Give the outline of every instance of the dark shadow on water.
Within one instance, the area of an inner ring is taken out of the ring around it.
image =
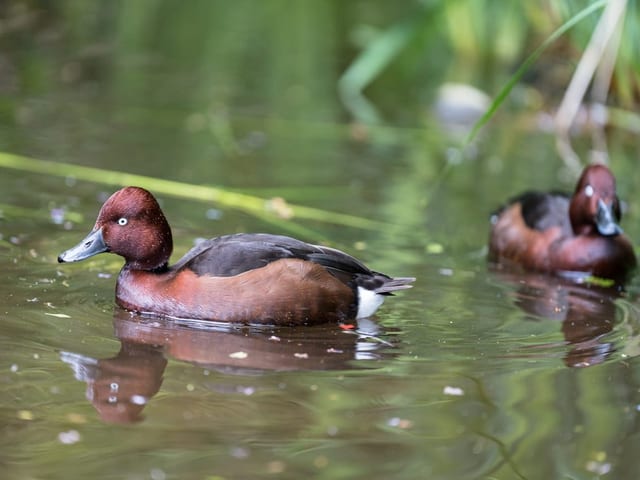
[[[607,360],[616,350],[615,344],[605,338],[614,328],[616,317],[616,300],[624,295],[623,290],[617,287],[608,288],[586,283],[580,283],[570,279],[536,273],[515,273],[492,268],[491,272],[499,281],[512,287],[511,294],[514,303],[532,320],[550,319],[561,322],[561,330],[569,348],[564,356],[564,363],[569,367],[585,367],[599,364]]]
[[[168,357],[228,374],[251,375],[277,371],[324,370],[343,370],[368,367],[354,360],[378,360],[393,355],[390,343],[379,337],[384,333],[378,324],[367,319],[345,326],[333,324],[305,327],[236,327],[199,321],[181,321],[141,316],[116,308],[114,315],[115,334],[122,344],[120,350],[114,357],[99,359],[78,353],[61,352],[61,360],[72,367],[77,379],[87,383],[87,397],[104,421],[111,423],[133,423],[141,420],[144,407],[160,390]]]

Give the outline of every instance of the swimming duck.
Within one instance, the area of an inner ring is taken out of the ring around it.
[[[491,217],[492,224],[489,242],[489,259],[499,264],[516,265],[528,270],[556,273],[580,272],[584,274],[621,281],[626,279],[637,263],[632,244],[619,225],[621,214],[614,176],[605,165],[595,164],[586,167],[580,177],[572,196],[556,192],[526,192],[512,199]]]
[[[122,256],[125,262],[116,283],[116,303],[127,310],[171,317],[245,323],[292,325],[347,321],[372,316],[387,296],[399,290],[410,288],[414,277],[393,277],[371,270],[354,257],[336,249],[310,244],[287,236],[259,233],[243,233],[222,236],[201,242],[171,267],[169,261],[173,246],[171,229],[157,201],[149,191],[138,187],[126,187],[114,193],[102,206],[92,231],[76,246],[60,254],[58,262],[76,262],[103,252],[110,252]]]

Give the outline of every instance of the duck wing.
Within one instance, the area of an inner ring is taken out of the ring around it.
[[[354,257],[333,248],[309,244],[286,236],[267,234],[249,234],[243,233],[223,236],[204,241],[199,244],[174,265],[172,269],[188,268],[199,275],[220,276],[233,276],[251,270],[263,267],[274,261],[294,258],[314,262],[321,265],[344,283],[352,287],[359,286],[381,294],[388,294],[396,290],[409,288],[413,278],[393,278],[371,270]]]
[[[506,208],[517,203],[521,204],[521,211],[523,219],[528,227],[539,231],[543,231],[553,227],[561,227],[563,231],[571,232],[572,230],[569,215],[570,196],[562,192],[546,192],[530,191],[519,195],[509,200],[508,204],[499,211],[498,214]]]
[[[287,258],[304,258],[304,255],[316,252],[313,246],[289,237],[266,234],[243,234],[224,235],[223,236],[203,241],[190,251],[177,263],[173,267],[174,269],[183,268],[191,269],[199,275],[220,276],[233,276],[251,270],[262,267],[276,260]]]

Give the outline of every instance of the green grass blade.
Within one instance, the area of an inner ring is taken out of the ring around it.
[[[381,119],[374,105],[364,96],[363,91],[398,55],[406,46],[415,35],[418,30],[418,22],[412,19],[395,25],[385,32],[381,33],[351,64],[339,79],[338,88],[341,98],[344,104],[357,120],[367,124],[379,124]]]
[[[599,0],[586,7],[568,20],[551,34],[548,38],[529,55],[500,91],[485,113],[474,125],[472,129],[463,142],[463,149],[467,147],[475,138],[480,130],[492,117],[516,84],[530,67],[551,44],[586,17],[598,10],[604,8],[608,0]]]
[[[128,185],[142,186],[156,193],[205,202],[215,202],[224,206],[244,211],[268,222],[279,216],[270,207],[271,202],[267,199],[210,186],[198,185],[134,174],[91,167],[35,159],[7,153],[0,151],[0,167],[39,174],[61,177],[68,177],[100,184],[120,187]],[[338,225],[371,230],[385,228],[386,224],[361,217],[327,211],[310,207],[289,204],[285,206],[291,210],[292,217],[299,219],[312,220]]]

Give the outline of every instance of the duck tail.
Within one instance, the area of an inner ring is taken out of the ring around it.
[[[385,278],[385,281],[379,286],[375,288],[374,292],[378,294],[385,294],[389,295],[393,292],[398,290],[402,290],[412,288],[411,282],[412,284],[415,280],[415,277],[397,277],[393,278]]]

